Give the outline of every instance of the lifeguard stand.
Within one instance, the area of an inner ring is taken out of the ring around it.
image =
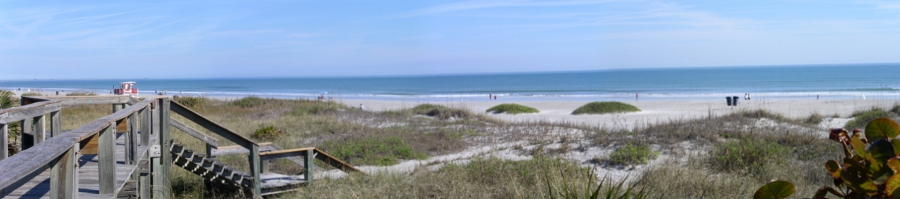
[[[138,89],[133,87],[136,82],[130,81],[128,82],[122,82],[120,83],[121,87],[120,88],[114,89],[114,94],[119,95],[129,95],[138,94]]]

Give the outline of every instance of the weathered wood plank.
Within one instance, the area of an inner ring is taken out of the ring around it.
[[[172,161],[171,154],[164,151],[171,147],[169,131],[169,127],[170,123],[169,118],[170,102],[168,98],[162,98],[158,99],[157,98],[159,113],[158,117],[160,121],[158,126],[159,130],[159,139],[158,141],[161,148],[161,152],[157,162],[153,162],[160,165],[154,165],[156,170],[153,170],[154,174],[153,179],[153,188],[154,196],[159,197],[166,197],[170,195],[170,177],[169,175]]]
[[[33,139],[34,145],[38,144],[46,139],[46,133],[45,131],[46,127],[46,123],[45,116],[44,115],[41,115],[34,117],[32,121],[33,123]]]
[[[285,150],[272,151],[268,152],[264,152],[260,153],[261,160],[271,160],[283,158],[301,156],[305,156],[309,150],[313,150],[316,148],[310,147],[304,147],[306,148],[301,148]]]
[[[316,155],[315,153],[315,149],[310,149],[312,150],[306,150],[307,154],[303,157],[304,163],[304,171],[303,176],[305,180],[309,183],[313,183],[314,179],[313,180],[314,176],[313,176],[315,168],[314,159]]]
[[[335,157],[319,149],[314,149],[315,153],[316,153],[315,158],[320,160],[338,169],[345,171],[345,172],[350,171],[354,171],[362,173],[365,173],[360,170],[347,163],[342,161]]]
[[[250,148],[250,153],[248,159],[251,172],[251,176],[255,179],[261,179],[260,157],[260,153],[258,144],[253,143]],[[260,198],[262,197],[260,180],[255,180],[252,184],[252,194],[253,198]]]
[[[210,131],[231,141],[238,145],[242,146],[249,149],[253,146],[258,146],[255,142],[218,124],[187,108],[181,105],[176,102],[171,102],[171,106],[170,110],[203,127]]]
[[[61,105],[70,105],[93,104],[117,104],[128,103],[132,98],[129,96],[42,96],[40,100],[49,101],[59,101]]]
[[[99,151],[98,158],[99,170],[100,194],[114,194],[116,186],[116,177],[115,173],[116,169],[115,151],[115,123],[111,122],[107,128],[99,134]]]
[[[32,104],[24,105],[23,106],[4,109],[0,109],[0,123],[7,124],[13,122],[24,120],[56,111],[59,111],[61,107],[60,103],[55,101],[46,101]]]
[[[211,146],[216,147],[218,146],[218,139],[215,138],[200,132],[198,130],[194,129],[179,121],[174,119],[170,118],[170,125],[202,141],[203,141],[209,145],[213,145]]]
[[[141,146],[147,146],[150,144],[149,139],[150,141],[151,132],[150,127],[151,129],[151,118],[150,113],[151,111],[148,105],[147,107],[146,107],[140,111],[140,119],[141,117],[140,126],[141,142]]]
[[[6,146],[8,146],[9,142],[8,138],[9,132],[8,126],[5,124],[0,124],[0,146],[4,146],[4,147],[0,148],[0,161],[8,157],[8,147],[5,147]]]
[[[50,198],[66,198],[68,199],[75,198],[78,192],[78,182],[77,177],[78,169],[76,165],[76,160],[78,148],[79,148],[77,144],[51,164],[50,191]]]
[[[61,132],[61,117],[60,112],[62,111],[52,111],[54,112],[50,112],[50,128],[51,136],[54,137],[58,136]]]

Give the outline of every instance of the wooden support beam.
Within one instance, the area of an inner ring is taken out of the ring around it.
[[[132,112],[132,114],[127,120],[127,126],[128,128],[126,132],[126,141],[125,145],[126,151],[125,150],[126,160],[126,164],[132,165],[136,163],[136,158],[138,154],[137,149],[138,143],[137,141],[138,137],[137,133],[138,129],[136,124],[137,122],[138,112]]]
[[[0,124],[0,137],[0,146],[3,146],[3,148],[0,148],[0,161],[1,161],[9,156],[8,146],[9,142],[8,138],[9,132],[8,125],[6,124]]]
[[[21,146],[21,151],[22,151],[26,150],[32,146],[33,146],[34,142],[33,141],[29,142],[24,141],[24,137],[32,132],[32,118],[25,118],[27,119],[20,120],[19,130],[20,128],[19,136],[21,141],[22,139]]]
[[[45,117],[44,115],[41,115],[34,117],[32,121],[33,123],[33,132],[32,130],[33,136],[33,140],[34,144],[31,146],[34,146],[45,140],[46,134],[45,130],[46,128],[46,122]]]
[[[141,118],[140,124],[141,146],[148,146],[149,144],[151,132],[150,127],[151,129],[151,111],[149,106],[147,106],[147,107],[141,110],[140,113],[140,120]]]
[[[54,112],[50,112],[50,128],[51,136],[54,137],[59,136],[60,132],[61,134],[61,117],[60,112],[62,111],[52,111]]]
[[[306,154],[304,158],[303,156],[305,170],[303,174],[304,178],[304,180],[306,180],[308,184],[312,184],[314,180],[314,172],[315,168],[314,159],[316,155],[314,149],[309,149],[311,150],[306,150]]]
[[[178,129],[204,142],[208,145],[212,145],[215,149],[218,145],[218,139],[215,138],[205,134],[195,129],[190,127],[183,123],[177,120],[170,118],[170,124],[177,129]]]
[[[261,180],[260,155],[259,146],[254,143],[250,148],[250,154],[248,158],[251,172],[251,176],[255,179],[251,187],[252,195],[254,199],[262,198],[261,194]]]
[[[115,169],[116,165],[115,154],[115,134],[114,130],[116,126],[115,122],[111,122],[107,128],[100,132],[98,148],[99,180],[99,194],[114,194],[116,187],[116,180]]]
[[[261,160],[271,160],[290,157],[302,156],[306,156],[308,151],[310,150],[314,150],[316,148],[310,147],[307,147],[303,148],[299,148],[295,149],[283,150],[264,152],[260,154]]]
[[[141,198],[147,199],[151,198],[150,170],[149,165],[150,164],[148,160],[141,160],[139,163],[138,173],[139,175],[139,188],[138,190],[140,199]]]
[[[171,154],[167,151],[171,147],[169,131],[170,122],[169,117],[170,102],[168,98],[159,98],[157,102],[158,104],[159,114],[157,118],[153,118],[159,120],[158,126],[154,126],[154,128],[159,128],[158,135],[158,139],[161,153],[159,159],[153,162],[156,170],[154,170],[153,181],[154,197],[164,198],[170,196],[170,192],[171,188],[169,172],[172,163]]]
[[[70,199],[77,198],[78,190],[78,181],[77,176],[78,170],[77,159],[79,146],[76,142],[76,144],[50,164],[51,169],[50,186],[50,198],[61,198]]]

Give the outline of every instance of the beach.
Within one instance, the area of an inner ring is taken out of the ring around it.
[[[413,107],[420,104],[430,103],[459,108],[464,108],[477,113],[483,113],[490,107],[504,103],[515,103],[536,108],[542,112],[534,114],[486,114],[502,120],[515,122],[542,121],[571,123],[603,127],[623,127],[628,128],[637,125],[653,124],[663,122],[694,119],[711,116],[720,116],[739,111],[765,110],[773,113],[777,113],[789,118],[804,118],[816,113],[832,119],[837,119],[836,124],[824,123],[833,127],[841,127],[846,120],[839,119],[849,117],[854,111],[867,110],[873,107],[889,109],[900,101],[876,99],[866,100],[817,100],[813,99],[805,100],[798,99],[756,100],[739,100],[738,106],[727,106],[725,100],[683,100],[661,101],[622,101],[637,107],[643,111],[633,113],[590,115],[571,115],[572,111],[591,101],[507,101],[431,102],[372,100],[340,100],[344,104],[351,107],[358,107],[361,103],[367,111],[379,111],[396,110]],[[830,118],[837,114],[839,118]]]

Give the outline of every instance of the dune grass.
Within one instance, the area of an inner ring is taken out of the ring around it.
[[[541,112],[539,110],[532,107],[522,105],[513,103],[506,103],[498,105],[497,105],[490,108],[485,111],[490,113],[497,114],[502,113],[513,114],[520,114],[537,113]]]
[[[815,133],[825,133],[801,119],[792,119],[765,111],[737,111],[731,114],[691,120],[673,120],[627,129],[603,128],[577,124],[540,121],[516,122],[494,122],[479,115],[441,106],[426,106],[381,113],[369,112],[327,101],[267,99],[257,98],[248,107],[241,102],[211,100],[192,109],[226,127],[249,137],[260,127],[272,126],[285,134],[271,141],[283,148],[320,147],[333,154],[348,154],[345,158],[355,165],[388,165],[405,160],[449,154],[479,143],[492,143],[525,140],[535,143],[549,143],[562,145],[559,149],[538,151],[532,159],[521,161],[493,159],[473,159],[468,164],[422,165],[410,174],[393,174],[353,175],[338,179],[317,179],[316,183],[297,192],[276,196],[284,198],[548,198],[548,183],[558,187],[566,183],[580,187],[595,186],[599,179],[585,174],[584,163],[558,159],[556,155],[591,147],[618,148],[653,146],[649,154],[660,153],[660,157],[688,159],[686,165],[668,163],[640,173],[632,184],[647,191],[652,198],[747,198],[761,185],[773,179],[790,179],[798,187],[795,196],[809,196],[820,187],[832,183],[832,177],[820,168],[823,163],[839,154],[840,146]],[[173,190],[177,198],[232,198],[238,196],[215,194],[205,191],[198,177],[173,166]],[[110,105],[81,105],[63,108],[63,130],[70,129],[111,113]],[[249,169],[246,155],[218,156],[221,161],[242,171]],[[284,161],[275,161],[270,168],[274,173],[296,174],[302,171],[297,165]],[[173,128],[172,137],[190,148],[203,149],[202,142]],[[634,149],[622,156],[641,160],[647,150]],[[561,131],[584,135],[575,139],[557,136]],[[174,118],[215,137],[210,133],[178,116]],[[784,125],[756,126],[761,119]],[[369,153],[371,147],[387,148],[387,152]],[[234,145],[221,137],[219,146]],[[415,155],[395,155],[399,151]],[[433,118],[417,116],[431,113]],[[682,149],[685,142],[692,146]],[[449,119],[440,119],[443,113]]]
[[[850,115],[854,118],[845,124],[844,128],[851,130],[857,128],[864,128],[866,124],[867,124],[873,120],[879,118],[886,117],[890,118],[897,117],[898,114],[892,110],[896,110],[900,110],[900,107],[896,106],[891,110],[887,110],[885,110],[873,107],[869,110],[857,111]]]
[[[641,110],[634,106],[626,103],[618,102],[612,101],[614,102],[592,102],[584,105],[580,107],[572,112],[573,115],[588,114],[597,114],[618,113],[639,112]]]

